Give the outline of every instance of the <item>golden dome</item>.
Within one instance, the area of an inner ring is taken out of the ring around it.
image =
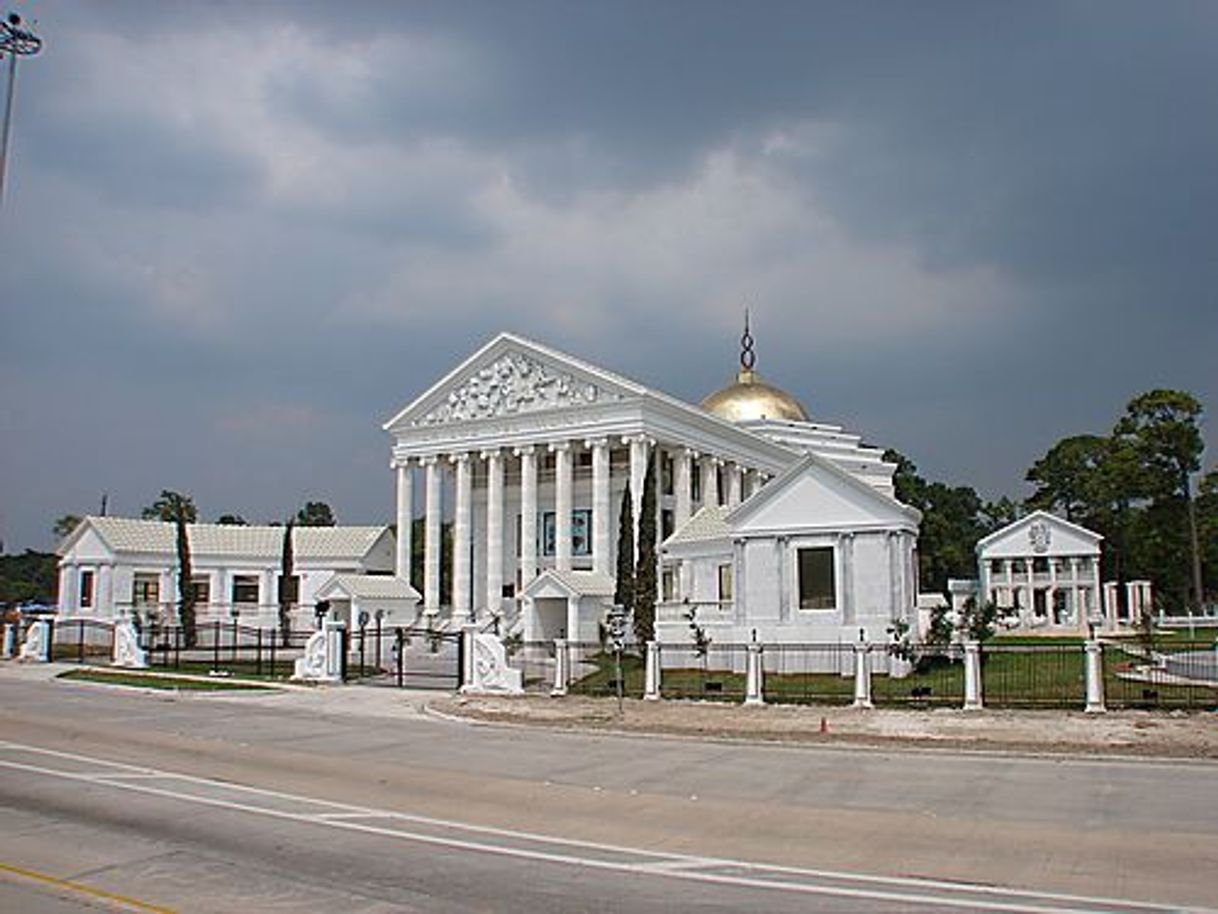
[[[724,419],[735,422],[759,419],[772,419],[802,421],[810,421],[810,416],[802,405],[790,394],[759,379],[753,370],[744,369],[739,372],[734,383],[706,397],[700,404],[701,408]]]
[[[810,421],[810,416],[802,405],[790,394],[761,380],[753,369],[756,359],[753,349],[754,342],[748,326],[748,313],[746,309],[744,333],[741,338],[742,349],[740,358],[741,368],[737,374],[735,382],[703,399],[700,405],[703,409],[722,418],[735,422],[763,419]]]

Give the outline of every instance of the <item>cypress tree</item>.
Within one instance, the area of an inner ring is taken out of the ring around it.
[[[197,641],[195,599],[186,513],[180,510],[175,518],[176,530],[176,538],[179,567],[178,587],[179,595],[179,620],[183,630],[184,643],[188,647],[194,647]]]
[[[634,604],[633,625],[637,641],[641,646],[654,638],[655,607],[657,599],[657,509],[655,475],[655,454],[648,461],[641,501],[638,540],[638,555],[634,581]]]
[[[634,553],[632,496],[628,481],[622,498],[617,545],[616,579],[614,597],[614,603],[623,607],[627,613],[633,608],[635,584],[634,579]]]
[[[282,643],[285,648],[290,645],[291,621],[291,610],[293,602],[298,599],[298,594],[294,593],[292,584],[294,571],[293,535],[294,521],[290,518],[284,529],[281,562],[281,575],[279,591],[279,623]]]

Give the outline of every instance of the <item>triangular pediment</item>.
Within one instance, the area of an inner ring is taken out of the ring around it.
[[[383,427],[388,431],[501,418],[509,416],[591,406],[644,395],[648,391],[643,386],[552,349],[504,332],[476,352],[400,412]]]
[[[915,529],[920,517],[916,510],[904,505],[840,469],[829,461],[812,454],[806,454],[799,462],[733,511],[726,519],[733,533],[788,531],[792,533],[801,531],[846,530],[881,527]]]
[[[1049,557],[1057,555],[1087,555],[1098,554],[1102,536],[1078,525],[1045,511],[1036,511],[987,536],[978,543],[977,549],[982,558],[1011,558],[1041,555]]]

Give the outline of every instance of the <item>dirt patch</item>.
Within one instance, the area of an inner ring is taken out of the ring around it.
[[[850,708],[777,705],[753,707],[717,702],[627,700],[619,717],[615,700],[570,696],[559,699],[532,695],[516,697],[466,696],[436,698],[428,706],[438,712],[476,721],[568,729],[585,729],[726,739],[829,744],[837,742],[917,747],[967,748],[1031,753],[1152,755],[1186,758],[1218,758],[1218,716],[1211,712],[1118,711],[1100,715],[1057,711],[989,711],[876,709],[864,711]]]

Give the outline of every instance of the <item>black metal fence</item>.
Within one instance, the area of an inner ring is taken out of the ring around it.
[[[89,662],[108,662],[113,655],[114,637],[114,627],[112,623],[99,620],[83,619],[49,619],[50,631],[51,660],[82,663]]]
[[[347,676],[371,685],[385,685],[403,688],[457,690],[462,684],[462,670],[464,665],[463,640],[460,632],[443,632],[427,628],[392,626],[383,626],[378,619],[375,623],[356,628],[348,634]]]
[[[1132,643],[1106,644],[1103,659],[1106,705],[1111,708],[1218,709],[1218,647],[1212,642],[1174,640],[1170,643],[1153,646]]]
[[[235,621],[225,622],[216,621],[195,626],[193,641],[184,626],[145,624],[140,633],[140,642],[150,666],[211,675],[224,673],[250,675],[260,678],[277,679],[289,678],[293,673],[295,659],[302,656],[304,647],[313,632],[305,629],[282,630],[244,626]]]

